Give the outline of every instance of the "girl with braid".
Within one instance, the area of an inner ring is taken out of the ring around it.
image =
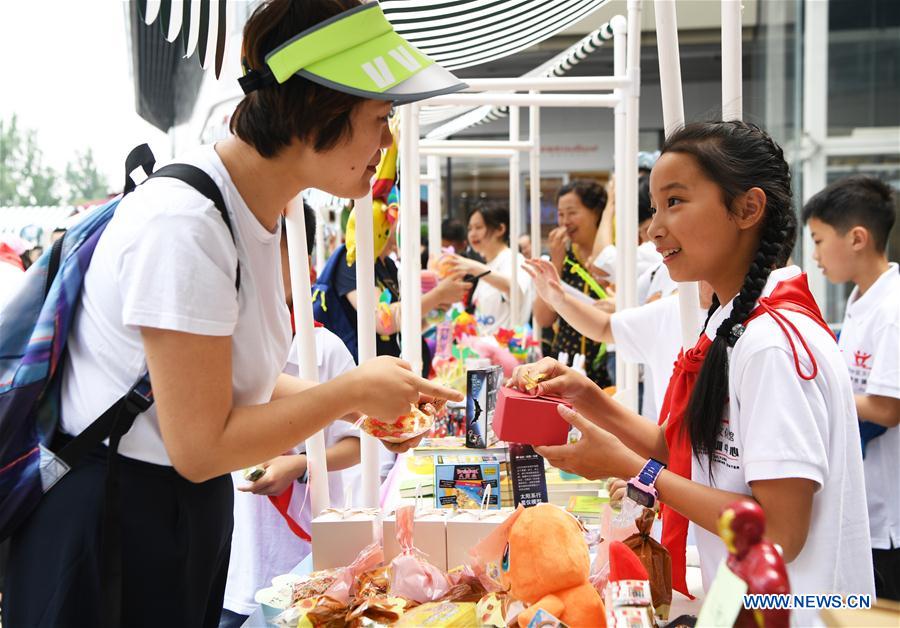
[[[709,281],[715,294],[703,331],[694,348],[680,355],[656,426],[615,402],[587,379],[552,359],[518,367],[509,383],[525,391],[527,381],[541,380],[534,393],[559,395],[571,403],[575,411],[560,406],[559,413],[584,434],[575,444],[537,449],[555,466],[588,478],[629,477],[626,502],[646,505],[662,502],[663,541],[672,555],[674,588],[686,594],[685,543],[688,520],[695,525],[704,586],[708,588],[729,547],[718,537],[718,515],[735,500],[748,497],[759,503],[766,515],[766,536],[783,549],[792,593],[874,593],[864,484],[855,406],[850,381],[834,338],[809,291],[804,273],[786,263],[795,241],[797,222],[791,200],[791,178],[781,148],[759,127],[738,121],[691,124],[668,138],[650,180],[654,218],[648,230],[674,281]],[[795,610],[795,621],[804,626],[815,620]]]

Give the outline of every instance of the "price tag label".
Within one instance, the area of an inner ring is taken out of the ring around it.
[[[723,626],[732,626],[743,606],[743,597],[747,590],[747,584],[729,569],[724,559],[720,565],[712,585],[707,593],[696,624],[696,628],[717,628]]]

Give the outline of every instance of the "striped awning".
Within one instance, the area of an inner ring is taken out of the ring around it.
[[[448,69],[465,68],[494,61],[530,47],[545,40],[581,20],[602,6],[608,0],[380,0],[383,11],[398,33],[423,52]]]
[[[508,115],[509,108],[505,106],[495,106],[489,105],[473,108],[435,105],[423,107],[420,113],[420,121],[424,124],[436,123],[457,116],[445,124],[432,130],[425,136],[429,139],[444,139],[469,127],[499,119]],[[612,27],[607,22],[546,62],[523,75],[523,77],[546,77],[563,76],[576,65],[585,59],[605,43],[613,38]]]
[[[498,60],[539,43],[578,22],[605,4],[609,0],[380,0],[383,11],[398,32],[411,43],[448,69],[465,68]],[[191,57],[196,49],[202,67],[214,66],[217,78],[221,71],[228,27],[228,13],[225,0],[137,0],[139,13],[147,24],[160,23],[160,36],[172,42],[180,38],[185,57]]]

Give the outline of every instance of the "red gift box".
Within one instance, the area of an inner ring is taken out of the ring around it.
[[[497,403],[493,420],[493,427],[496,437],[507,442],[522,443],[536,446],[547,445],[562,445],[568,442],[569,423],[559,415],[557,408],[558,404],[572,406],[560,398],[553,396],[536,396],[503,386],[498,392]]]

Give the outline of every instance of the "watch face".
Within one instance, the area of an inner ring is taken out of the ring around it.
[[[628,497],[638,504],[647,508],[652,507],[653,503],[653,496],[639,489],[633,485],[629,484],[628,483],[626,492]]]

